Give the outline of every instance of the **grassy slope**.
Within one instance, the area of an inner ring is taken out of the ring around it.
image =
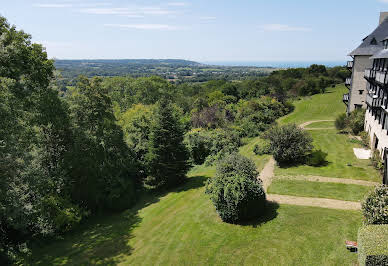
[[[279,119],[278,121],[280,124],[293,123],[300,124],[304,122],[316,120],[335,120],[336,116],[341,113],[345,112],[346,107],[341,100],[342,99],[342,95],[348,91],[344,85],[339,85],[335,88],[329,88],[325,94],[320,94],[314,95],[310,97],[306,97],[294,103],[295,107],[295,111],[288,115]]]
[[[256,144],[262,144],[265,142],[259,137],[255,137],[257,138],[248,139],[244,141],[248,143],[247,144],[241,147],[239,151],[239,153],[249,158],[254,161],[258,170],[259,171],[263,169],[265,165],[268,161],[270,157],[269,155],[265,155],[257,156],[253,151]]]
[[[33,250],[34,259],[31,263],[40,265],[63,264],[77,265],[86,264],[98,264],[105,265],[121,263],[127,265],[187,265],[196,265],[219,264],[238,265],[243,264],[256,265],[347,265],[356,262],[357,256],[347,251],[343,244],[346,239],[356,239],[357,230],[361,223],[360,212],[332,210],[318,208],[282,205],[278,208],[274,205],[271,211],[264,220],[258,220],[245,225],[232,225],[221,222],[212,204],[204,193],[205,169],[201,168],[191,173],[190,181],[183,187],[162,197],[149,198],[130,211],[111,216],[96,218],[79,231],[67,236],[64,240]]]
[[[332,128],[334,129],[335,127],[334,122],[330,122],[326,121],[327,122],[316,122],[311,124],[305,127],[308,128]]]
[[[357,148],[361,146],[348,142],[348,136],[339,134],[334,130],[325,130],[309,131],[314,139],[314,145],[316,149],[321,149],[328,154],[328,165],[321,167],[315,167],[304,165],[295,167],[279,168],[275,171],[276,175],[313,175],[343,178],[357,179],[375,181],[380,181],[379,175],[370,164],[370,160],[358,160],[353,153],[353,148]],[[345,86],[340,85],[335,88],[330,88],[326,94],[320,94],[305,98],[294,103],[296,109],[292,113],[278,120],[279,124],[292,123],[302,124],[304,122],[319,120],[334,120],[337,115],[345,111],[345,105],[341,102],[342,96],[347,90]],[[322,127],[317,123],[313,123],[311,127]]]
[[[334,130],[319,130],[310,132],[314,140],[314,145],[316,149],[321,149],[328,154],[327,159],[328,163],[326,166],[316,167],[305,165],[296,166],[284,168],[277,168],[275,171],[276,175],[313,175],[343,178],[366,180],[379,182],[381,178],[380,178],[378,173],[371,165],[370,160],[360,160],[355,157],[353,150],[353,148],[360,148],[361,146],[357,144],[349,142],[349,138],[347,135],[339,134]]]
[[[269,188],[269,193],[276,194],[308,197],[327,198],[350,201],[360,201],[364,198],[367,193],[373,189],[372,187],[351,184],[329,183],[313,182],[296,180],[282,179],[274,180]]]

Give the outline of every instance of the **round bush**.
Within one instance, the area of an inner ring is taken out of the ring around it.
[[[239,222],[257,217],[264,212],[266,201],[266,197],[261,183],[257,178],[258,173],[256,170],[255,164],[249,159],[238,154],[232,154],[224,158],[219,164],[217,168],[217,172],[215,177],[208,180],[206,187],[206,193],[210,195],[210,198],[215,206],[218,213],[224,222],[233,223]]]
[[[388,185],[380,185],[375,188],[375,190],[370,193],[365,199],[362,204],[362,209],[366,224],[388,224]]]
[[[309,133],[301,128],[294,124],[288,124],[283,126],[276,126],[272,128],[266,132],[265,136],[270,142],[270,149],[276,161],[281,164],[287,164],[304,162],[309,154],[311,153],[313,147],[312,142],[312,138]]]

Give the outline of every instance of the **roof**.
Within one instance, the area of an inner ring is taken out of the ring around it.
[[[359,46],[349,54],[349,56],[364,55],[373,55],[383,49],[383,45],[382,41],[387,38],[388,34],[388,16],[374,31],[365,38],[364,39],[361,45]]]
[[[386,58],[388,58],[388,49],[383,49],[372,56],[371,59]]]

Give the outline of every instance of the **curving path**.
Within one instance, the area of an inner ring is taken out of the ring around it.
[[[309,121],[299,125],[302,129],[305,129],[308,125],[319,122],[333,122],[336,120],[315,120],[313,121]],[[324,129],[328,129],[326,128],[321,128]],[[331,127],[330,129],[332,129]],[[317,130],[319,130],[318,128]]]

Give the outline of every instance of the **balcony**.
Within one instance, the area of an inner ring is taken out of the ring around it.
[[[365,69],[364,76],[365,79],[369,80],[373,80],[375,79],[376,71],[372,69]]]
[[[345,82],[345,86],[349,88],[347,89],[350,89],[352,81],[352,79],[350,78],[346,78]]]
[[[347,105],[348,105],[349,99],[349,93],[345,94],[343,96],[343,102]]]
[[[349,69],[353,69],[354,63],[354,61],[348,61],[347,64],[347,68]]]
[[[367,93],[366,98],[366,103],[369,107],[373,108],[377,108],[381,107],[381,99],[378,98],[378,96],[373,94]]]
[[[375,79],[378,84],[379,82],[379,84],[384,86],[388,84],[388,72],[386,71],[376,71],[376,74]]]

